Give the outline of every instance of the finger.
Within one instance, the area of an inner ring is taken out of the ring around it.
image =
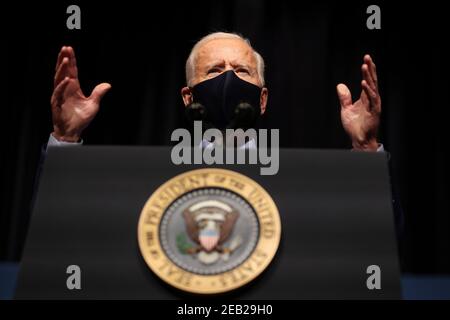
[[[108,83],[102,83],[98,85],[93,89],[93,90],[90,97],[89,97],[91,100],[92,98],[95,103],[99,104],[104,95],[111,89],[111,85]]]
[[[352,105],[352,99],[350,91],[346,85],[341,83],[342,84],[338,84],[336,88],[337,92],[341,107],[344,108],[349,106]]]
[[[75,53],[73,48],[69,46],[68,48],[67,46],[67,50],[69,57],[69,70],[71,77],[76,78],[78,77],[78,74],[77,65]]]
[[[363,64],[361,68],[362,72],[363,80],[365,80],[371,88],[372,90],[376,91],[377,89],[377,88],[369,70],[369,66],[367,64]]]
[[[63,100],[64,92],[66,88],[70,81],[70,77],[65,77],[55,88],[52,95],[51,100],[51,102],[52,108],[56,108],[61,106]]]
[[[61,63],[63,59],[63,58],[68,56],[67,47],[65,46],[63,46],[60,51],[58,55],[57,62],[55,68],[55,73],[58,70]]]
[[[377,98],[377,94],[375,90],[366,82],[368,81],[363,80],[361,83],[362,88],[363,88],[370,99],[375,99]]]
[[[364,79],[361,84],[362,88],[368,99],[367,103],[364,100],[363,103],[368,105],[368,111],[374,110],[378,105],[378,96],[377,92],[372,89]]]
[[[367,54],[364,57],[364,62],[368,65],[369,71],[374,82],[377,88],[378,88],[378,81],[376,69],[376,66],[371,56]]]
[[[54,79],[54,85],[55,89],[56,87],[64,78],[69,76],[68,67],[69,69],[69,58],[65,57],[64,57],[57,71],[56,72]]]

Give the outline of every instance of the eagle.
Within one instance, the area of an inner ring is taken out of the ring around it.
[[[230,206],[223,202],[215,200],[206,200],[197,203],[191,206],[183,212],[187,233],[192,240],[199,245],[192,253],[200,251],[212,252],[213,251],[226,252],[227,250],[221,246],[229,237],[239,216],[239,212],[235,210]]]

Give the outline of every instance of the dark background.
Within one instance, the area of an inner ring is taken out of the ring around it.
[[[249,38],[266,61],[266,81],[269,88],[269,103],[264,122],[267,127],[280,129],[281,146],[297,148],[350,148],[350,143],[340,123],[339,103],[335,91],[336,84],[343,81],[350,87],[355,101],[359,95],[360,71],[363,55],[369,52],[377,63],[383,106],[380,140],[391,154],[395,185],[401,198],[406,220],[404,272],[450,273],[450,228],[449,206],[448,131],[447,118],[449,77],[446,20],[443,3],[423,3],[351,2],[229,0],[225,1],[154,1],[140,2],[61,1],[57,3],[29,3],[2,4],[2,45],[1,74],[3,97],[1,101],[2,145],[0,149],[1,190],[0,197],[0,260],[19,260],[29,221],[33,182],[42,146],[47,140],[52,128],[49,102],[53,86],[53,75],[57,55],[62,45],[72,45],[76,51],[81,84],[86,95],[100,82],[110,82],[113,88],[103,99],[99,113],[83,135],[85,144],[118,145],[163,145],[169,143],[172,130],[186,124],[180,90],[185,83],[184,64],[192,45],[203,36],[214,31],[238,32]],[[377,3],[381,8],[382,30],[366,29],[366,7]],[[66,7],[77,3],[81,8],[81,30],[67,30],[66,25]]]

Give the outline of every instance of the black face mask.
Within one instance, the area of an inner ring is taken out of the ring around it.
[[[231,69],[216,77],[199,83],[192,88],[193,98],[193,104],[200,103],[204,108],[202,118],[207,124],[207,126],[214,127],[222,130],[228,128],[239,128],[246,129],[255,126],[259,118],[260,112],[260,102],[261,88],[257,86],[239,78]]]

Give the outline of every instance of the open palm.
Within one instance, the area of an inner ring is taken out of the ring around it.
[[[59,54],[56,66],[56,71],[54,81],[54,90],[51,99],[53,125],[54,129],[53,135],[59,140],[64,141],[75,142],[79,140],[82,132],[89,124],[98,112],[101,99],[104,95],[111,87],[109,83],[103,83],[96,86],[88,98],[82,92],[78,78],[78,73],[75,55],[73,48],[69,47],[63,47]]]
[[[378,83],[376,71],[376,67],[369,55],[365,55],[362,69],[363,79],[361,83],[362,91],[358,100],[352,103],[351,94],[347,86],[343,84],[337,85],[337,91],[341,106],[341,120],[345,130],[352,140],[352,144],[355,149],[368,150],[376,150],[378,146],[377,137],[377,133],[379,125],[381,109],[381,99],[378,90]]]

